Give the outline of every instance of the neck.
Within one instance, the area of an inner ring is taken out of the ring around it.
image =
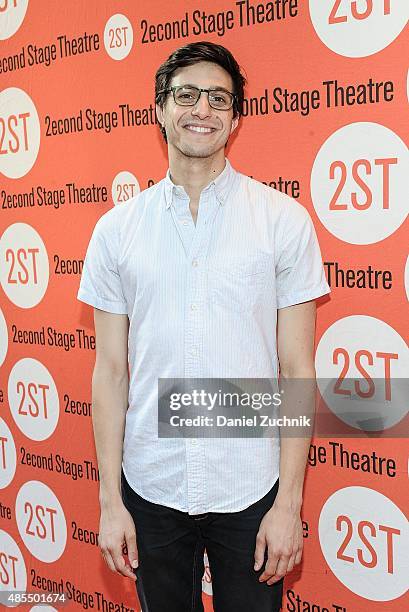
[[[176,185],[182,185],[190,199],[194,201],[199,201],[202,190],[223,171],[225,164],[224,150],[210,157],[205,158],[189,157],[181,155],[179,151],[173,152],[173,149],[169,147],[169,167],[171,179]]]

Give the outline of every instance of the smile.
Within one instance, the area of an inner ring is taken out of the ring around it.
[[[195,126],[187,125],[189,126],[185,126],[185,130],[186,128],[187,130],[199,133],[212,133],[214,130],[215,132],[214,128],[203,127]]]

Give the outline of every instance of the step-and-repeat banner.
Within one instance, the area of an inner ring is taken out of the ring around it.
[[[407,344],[409,275],[407,223],[408,133],[407,0],[190,0],[54,2],[47,0],[0,0],[0,521],[0,590],[66,594],[68,610],[139,611],[133,582],[108,571],[98,547],[98,473],[92,433],[91,379],[95,346],[92,310],[75,299],[85,253],[95,223],[102,214],[163,178],[167,167],[166,149],[154,113],[154,74],[173,49],[192,41],[209,40],[230,48],[249,79],[240,130],[230,140],[227,154],[234,168],[298,199],[309,210],[318,233],[331,294],[318,308],[316,363],[317,376],[336,379],[324,402],[333,426],[325,436],[314,436],[309,456],[303,508],[304,563],[286,578],[283,609],[292,612],[401,612],[409,608],[408,499],[407,399],[395,392],[397,381],[409,376],[409,357]],[[203,596],[207,612],[212,610],[211,572],[205,557]],[[48,611],[62,608],[61,601],[49,599]],[[35,597],[24,609],[39,610]],[[347,418],[352,405],[356,421]]]

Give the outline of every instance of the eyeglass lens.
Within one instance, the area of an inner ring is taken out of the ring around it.
[[[181,105],[192,106],[196,104],[200,95],[200,90],[194,87],[189,87],[183,86],[175,90],[175,99],[176,103]],[[217,109],[227,109],[231,107],[233,99],[231,94],[222,90],[214,90],[209,92],[208,97],[210,106]]]

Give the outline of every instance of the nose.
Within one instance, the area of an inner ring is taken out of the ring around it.
[[[211,114],[211,108],[209,104],[208,97],[206,92],[202,92],[198,100],[194,106],[191,111],[192,115],[197,116],[203,119],[207,117]]]

